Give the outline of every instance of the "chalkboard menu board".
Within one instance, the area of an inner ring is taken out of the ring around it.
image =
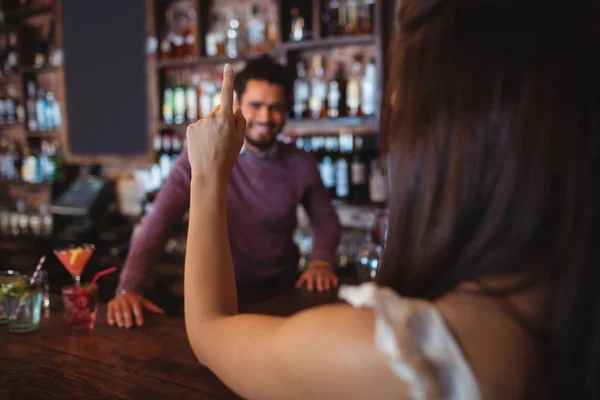
[[[148,26],[147,19],[148,8],[146,0],[103,0],[99,1],[61,0],[57,12],[64,55],[62,71],[63,85],[63,97],[65,120],[63,136],[65,140],[67,160],[84,163],[100,163],[112,160],[145,159],[151,155],[149,116],[149,67],[147,49]]]

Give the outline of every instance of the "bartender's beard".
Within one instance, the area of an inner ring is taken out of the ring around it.
[[[245,141],[250,145],[254,147],[260,151],[263,152],[267,151],[273,147],[276,141],[276,137],[271,138],[273,139],[267,140],[255,140],[250,137],[247,135],[245,135]]]

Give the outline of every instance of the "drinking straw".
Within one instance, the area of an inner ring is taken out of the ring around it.
[[[103,276],[111,273],[116,271],[118,269],[114,266],[112,267],[107,269],[99,272],[95,275],[91,282],[89,286],[89,289],[91,289],[95,284],[98,279]]]
[[[45,255],[40,258],[40,259],[32,276],[30,280],[30,285],[34,285],[35,281],[37,278],[39,274],[43,264],[45,262],[46,258],[46,256]]]

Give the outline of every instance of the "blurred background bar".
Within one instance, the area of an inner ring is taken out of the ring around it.
[[[317,159],[321,175],[344,226],[336,270],[344,280],[366,279],[377,266],[385,239],[386,203],[386,173],[379,149],[380,101],[386,78],[384,50],[395,33],[392,11],[399,1],[369,0],[126,0],[83,1],[79,0],[5,0],[0,3],[0,269],[33,270],[41,254],[49,254],[46,264],[51,292],[60,294],[60,285],[71,283],[71,277],[51,254],[53,249],[66,243],[95,243],[96,251],[81,279],[89,281],[96,272],[116,264],[120,269],[140,220],[151,211],[153,201],[185,145],[186,126],[207,114],[219,101],[223,63],[230,62],[237,71],[249,60],[268,53],[286,66],[295,78],[287,122],[279,139],[312,154]],[[174,316],[182,313],[186,221],[185,217],[174,229],[147,287],[148,296]],[[299,269],[307,265],[313,239],[305,213],[298,209],[300,225],[295,237],[302,254]],[[101,302],[113,297],[119,274],[107,276],[99,294]]]

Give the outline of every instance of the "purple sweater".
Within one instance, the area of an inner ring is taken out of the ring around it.
[[[269,156],[259,157],[249,152],[244,152],[240,155],[230,178],[228,198],[228,225],[231,248],[237,284],[243,286],[282,281],[277,277],[290,276],[297,272],[299,254],[291,236],[297,226],[296,209],[298,204],[302,204],[310,218],[314,233],[313,260],[321,260],[333,263],[341,231],[338,218],[320,178],[315,158],[291,145],[280,144],[277,152]],[[119,290],[140,291],[145,278],[168,239],[172,222],[182,218],[183,214],[189,209],[191,169],[185,148],[154,202],[152,213],[143,220],[141,229],[134,239],[120,277]]]

